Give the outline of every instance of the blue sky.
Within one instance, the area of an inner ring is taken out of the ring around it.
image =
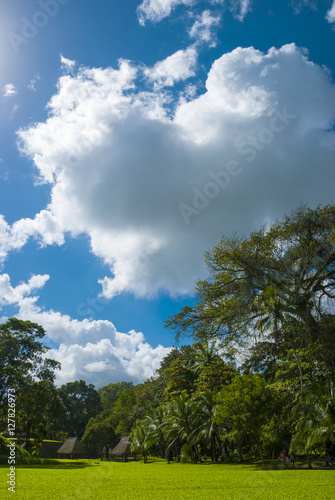
[[[192,301],[195,281],[206,276],[203,253],[213,248],[223,234],[246,234],[306,201],[310,206],[334,202],[334,138],[335,100],[334,73],[335,5],[332,1],[182,0],[107,1],[51,0],[14,0],[1,7],[0,34],[0,250],[0,301],[2,321],[13,315],[42,324],[47,332],[46,343],[52,348],[49,355],[63,363],[57,384],[82,378],[98,386],[121,380],[141,381],[150,376],[174,343],[173,333],[163,328],[163,321]]]

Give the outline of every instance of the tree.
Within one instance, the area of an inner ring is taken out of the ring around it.
[[[59,424],[62,429],[69,433],[70,436],[75,436],[81,439],[84,434],[86,426],[90,419],[95,417],[102,412],[102,409],[100,401],[100,396],[92,384],[87,385],[84,380],[79,380],[81,381],[70,382],[62,386],[59,390],[59,395],[64,404],[65,411],[61,417]]]
[[[230,238],[223,237],[219,245],[205,256],[210,275],[209,279],[197,282],[198,301],[194,307],[184,307],[180,313],[169,318],[165,326],[175,328],[177,338],[186,333],[200,337],[206,332],[207,336],[220,337],[229,344],[236,342],[240,343],[254,335],[255,328],[259,330],[260,322],[264,316],[264,310],[260,305],[260,297],[272,296],[272,318],[278,320],[276,329],[271,332],[279,332],[279,322],[290,313],[303,327],[296,331],[305,347],[312,341],[320,340],[320,321],[328,312],[324,306],[325,300],[333,302],[335,297],[335,248],[334,244],[335,206],[317,207],[314,211],[303,205],[285,217],[282,222],[276,221],[268,228],[263,227],[258,231],[251,234],[249,238],[234,236]],[[287,328],[278,340],[282,340],[291,333]],[[271,306],[269,299],[267,305]]]
[[[127,388],[123,392],[119,393],[118,398],[113,407],[112,410],[116,420],[118,421],[118,425],[116,428],[116,434],[128,433],[131,429],[138,419],[145,417],[141,412],[137,414],[136,388],[132,386]]]
[[[190,394],[194,389],[194,385],[195,375],[190,366],[181,359],[177,357],[177,359],[171,362],[169,367],[165,369],[164,376],[166,381],[166,385],[164,391],[166,399],[168,399],[177,395],[184,391],[188,392]]]
[[[329,443],[329,448],[333,448],[335,444],[335,398],[331,381],[327,384],[317,383],[311,383],[295,407],[295,413],[300,417],[295,428],[295,433],[292,439],[291,446],[291,451],[306,450],[309,467],[311,467],[308,451],[315,446],[319,446],[323,449],[327,447],[327,443]]]
[[[164,429],[167,434],[171,444],[168,446],[166,455],[168,456],[169,447],[178,440],[182,443],[189,443],[191,450],[191,455],[194,462],[197,460],[198,452],[196,446],[194,446],[193,434],[197,427],[197,417],[198,405],[195,401],[191,399],[185,390],[173,399],[166,416],[164,424]],[[193,445],[193,450],[191,446],[191,445]]]
[[[207,391],[201,395],[199,399],[197,399],[198,407],[197,414],[198,412],[197,426],[192,436],[191,443],[204,441],[206,445],[209,444],[211,458],[213,463],[216,463],[220,449],[219,426],[215,420],[216,414],[217,404],[211,391]]]
[[[233,378],[237,373],[232,367],[226,366],[222,363],[215,363],[211,365],[205,365],[201,370],[195,382],[196,390],[195,397],[200,394],[205,393],[209,391],[215,393],[219,392],[224,386],[230,383]]]
[[[133,382],[126,382],[122,381],[124,382],[112,383],[102,387],[97,390],[99,394],[103,410],[111,409],[116,402],[120,394],[128,388],[133,386]]]
[[[56,394],[56,389],[53,384],[55,377],[54,370],[60,368],[60,363],[45,357],[49,348],[42,344],[45,336],[45,331],[39,324],[13,318],[0,325],[0,432],[7,430],[8,401],[6,395],[11,388],[10,394],[16,398],[16,433],[26,441],[27,449],[30,444],[30,438],[34,438],[36,448],[47,433],[47,421],[50,414],[57,414],[60,408],[60,402]]]
[[[52,416],[59,415],[62,409],[62,405],[55,386],[50,381],[40,381],[31,383],[24,392],[20,392],[17,399],[17,426],[16,435],[25,440],[27,451],[30,451],[33,445],[30,440],[33,439],[35,451],[37,452],[42,442],[48,435],[48,419]]]
[[[140,453],[143,457],[144,463],[147,463],[147,458],[150,451],[155,441],[154,435],[148,425],[142,423],[135,428],[130,435],[132,441],[131,448],[132,451]]]
[[[216,342],[210,342],[205,338],[200,342],[194,343],[195,355],[194,359],[191,365],[194,372],[197,376],[201,372],[204,367],[211,366],[215,364],[224,364],[217,348]]]
[[[106,410],[100,415],[94,418],[90,419],[86,427],[84,435],[82,440],[84,445],[89,449],[95,450],[99,450],[102,458],[102,451],[104,447],[106,450],[106,455],[108,455],[108,450],[116,445],[117,441],[115,430],[116,426],[116,423],[110,410]]]
[[[220,425],[227,425],[233,433],[244,433],[250,436],[254,443],[260,455],[263,464],[264,466],[264,460],[261,443],[261,430],[263,425],[266,424],[271,412],[271,392],[267,387],[264,379],[259,374],[253,375],[238,375],[233,379],[232,383],[224,388],[217,397],[218,406],[216,411],[215,422]]]
[[[60,369],[60,363],[44,357],[49,348],[43,345],[42,340],[45,336],[45,330],[39,325],[28,321],[24,321],[13,318],[0,325],[0,403],[4,403],[4,397],[9,388],[15,389],[19,392],[23,392],[28,385],[32,383],[33,379],[53,381],[55,377],[54,372],[55,369]]]
[[[167,436],[165,431],[164,433],[164,425],[167,413],[165,406],[162,405],[157,408],[151,411],[151,412],[146,418],[146,422],[151,432],[155,442],[156,448],[161,448],[162,456],[167,446]]]

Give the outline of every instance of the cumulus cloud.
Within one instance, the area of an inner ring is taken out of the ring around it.
[[[34,124],[19,131],[20,150],[33,160],[40,174],[40,182],[50,183],[51,203],[33,219],[23,219],[10,226],[0,218],[1,256],[11,249],[20,248],[32,236],[43,244],[63,244],[64,234],[89,236],[92,252],[110,267],[111,274],[100,278],[103,296],[109,298],[126,291],[146,298],[162,290],[172,295],[191,293],[195,280],[206,275],[202,254],[217,244],[223,234],[247,232],[291,209],[302,201],[312,204],[333,202],[335,90],[328,71],[309,60],[307,52],[291,44],[264,53],[253,48],[237,48],[216,60],[207,75],[206,88],[202,93],[171,101],[165,89],[146,88],[139,69],[122,60],[119,69],[83,68],[73,75],[60,78],[57,92],[49,103],[49,116],[45,122]]]
[[[17,94],[17,91],[14,85],[15,84],[9,83],[4,86],[4,97],[11,97]]]
[[[60,227],[58,222],[54,215],[49,210],[43,210],[36,215],[34,219],[27,218],[18,220],[11,226],[6,222],[4,216],[0,214],[0,262],[3,262],[9,252],[21,249],[31,237],[37,238],[41,246],[51,245],[53,244],[62,245],[64,242],[64,229]]]
[[[151,68],[145,68],[144,73],[149,82],[154,83],[156,87],[173,86],[176,82],[188,79],[189,78],[195,76],[195,72],[197,60],[197,52],[194,47],[190,47],[185,50],[180,50],[163,60],[158,62]]]
[[[332,5],[330,9],[327,11],[326,18],[329,23],[334,23],[335,21],[335,0],[334,0]]]
[[[10,278],[8,274],[2,274],[0,277],[0,306],[19,304],[23,303],[26,297],[31,295],[32,291],[42,288],[49,279],[49,275],[35,275],[26,283],[21,283],[15,287],[11,287]],[[38,299],[30,297],[29,300],[31,301],[35,301]]]
[[[161,361],[171,350],[160,345],[154,348],[146,342],[143,334],[134,330],[124,333],[118,332],[111,321],[90,321],[86,319],[82,321],[78,321],[54,311],[43,311],[37,304],[39,296],[31,296],[32,292],[42,288],[49,279],[48,275],[33,275],[27,283],[21,283],[14,288],[11,284],[9,274],[2,274],[0,278],[0,307],[10,306],[16,306],[18,310],[16,317],[41,324],[47,332],[46,344],[51,341],[59,346],[48,351],[47,356],[60,362],[62,366],[61,371],[57,373],[56,381],[59,385],[71,381],[83,379],[97,387],[121,380],[130,380],[136,383],[142,382],[151,376],[159,366]]]
[[[214,16],[210,10],[206,10],[202,12],[202,14],[197,16],[195,21],[189,31],[190,37],[195,39],[198,41],[209,43],[210,47],[214,47],[217,43],[216,35],[213,32],[213,28],[219,25],[221,16],[220,15]]]

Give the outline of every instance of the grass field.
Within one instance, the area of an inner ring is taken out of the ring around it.
[[[164,461],[156,461],[152,463],[132,462],[127,463],[99,462],[95,460],[58,460],[46,465],[21,466],[16,469],[16,493],[8,492],[6,483],[8,470],[8,466],[0,466],[0,499],[35,500],[82,500],[114,499],[119,500],[173,500],[200,499],[204,500],[233,499],[247,500],[252,499],[272,500],[281,499],[329,500],[335,498],[335,470],[262,470],[255,465],[220,465],[204,464],[200,465],[172,463],[168,464]]]

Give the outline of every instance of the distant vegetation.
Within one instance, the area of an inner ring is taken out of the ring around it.
[[[41,342],[45,333],[39,325],[13,319],[0,326],[0,416],[0,430],[5,436],[7,407],[6,391],[8,387],[17,388],[17,436],[37,453],[42,439],[65,439],[68,435],[81,437],[84,445],[98,453],[115,445],[122,434],[131,433],[134,450],[146,461],[149,454],[183,462],[219,461],[229,463],[256,457],[263,463],[268,458],[277,458],[282,453],[304,454],[310,466],[312,457],[335,453],[335,400],[333,390],[335,382],[335,206],[329,206],[313,209],[303,206],[273,224],[245,237],[222,238],[221,242],[205,256],[210,278],[197,282],[197,304],[193,307],[186,307],[178,314],[167,319],[166,326],[175,330],[177,339],[192,338],[193,344],[174,348],[163,360],[160,367],[150,379],[136,386],[128,382],[113,383],[97,390],[82,380],[66,384],[58,389],[54,386],[54,370],[60,367],[55,362],[42,356],[47,352]]]

